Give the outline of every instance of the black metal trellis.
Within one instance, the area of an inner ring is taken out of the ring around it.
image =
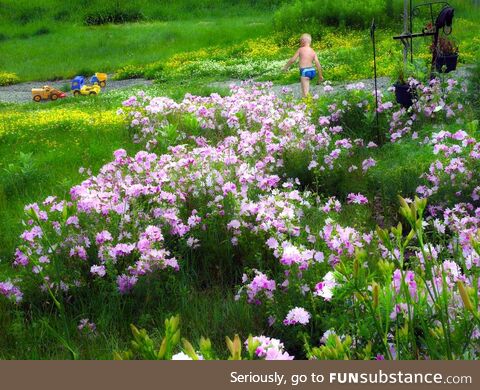
[[[370,30],[370,34],[372,42],[373,49],[374,79],[374,83],[375,105],[375,118],[376,122],[377,140],[378,142],[382,141],[380,139],[379,125],[378,98],[377,67],[376,58],[376,43],[375,34],[376,28],[375,19],[373,19]]]
[[[453,16],[453,9],[447,1],[438,1],[422,3],[415,6],[413,4],[413,0],[409,0],[408,12],[404,13],[405,28],[404,32],[400,35],[392,37],[393,39],[401,41],[404,46],[405,57],[404,55],[405,67],[409,53],[410,55],[410,62],[413,63],[414,54],[413,49],[413,41],[415,38],[433,36],[432,66],[431,71],[433,74],[437,52],[438,39],[440,30],[443,29],[445,34],[450,35]],[[431,27],[430,31],[423,27],[422,32],[414,33],[413,30],[413,22],[415,17],[418,17],[422,9],[426,9],[429,11]],[[440,16],[449,8],[451,11],[451,18],[446,20]],[[436,17],[434,8],[442,6],[440,13]],[[408,18],[408,23],[406,23],[406,18]]]

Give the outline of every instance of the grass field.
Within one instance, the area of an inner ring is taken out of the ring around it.
[[[94,27],[85,27],[67,26],[62,30],[26,39],[14,39],[0,42],[0,48],[6,55],[2,56],[0,69],[15,73],[23,80],[42,80],[73,77],[78,74],[92,74],[97,71],[112,72],[125,65],[137,65],[166,59],[178,52],[190,51],[211,46],[226,46],[240,42],[246,39],[264,35],[270,30],[268,17],[266,16],[232,17],[183,21],[155,22],[124,25],[110,25]]]
[[[0,49],[4,54],[0,60],[0,84],[13,81],[7,74],[13,74],[17,81],[48,80],[70,78],[78,74],[91,74],[98,71],[107,72],[118,72],[120,78],[145,75],[149,78],[171,79],[177,76],[198,78],[202,72],[223,77],[259,76],[260,71],[247,72],[245,68],[268,68],[266,79],[277,78],[279,82],[294,82],[295,76],[278,76],[278,66],[268,65],[273,61],[284,61],[297,46],[297,36],[303,25],[294,18],[302,18],[294,13],[290,17],[292,23],[286,23],[280,28],[273,22],[274,16],[273,7],[280,2],[261,1],[254,7],[226,2],[223,15],[215,15],[222,0],[208,7],[202,3],[193,8],[187,19],[182,19],[183,12],[168,9],[172,17],[163,17],[143,3],[140,8],[148,15],[136,23],[84,25],[73,7],[68,7],[70,21],[54,22],[55,12],[66,13],[51,5],[38,6],[45,11],[36,13],[32,11],[31,20],[11,25],[5,24],[4,39],[0,39]],[[345,25],[335,27],[319,24],[321,28],[314,37],[314,47],[318,50],[330,80],[356,79],[370,77],[372,69],[364,64],[371,62],[371,44],[368,28],[350,29]],[[454,24],[454,38],[461,48],[459,62],[471,64],[480,47],[476,22],[480,14],[478,8],[467,7],[463,2],[459,2]],[[401,45],[392,39],[392,35],[398,35],[402,28],[400,21],[393,18],[391,22],[378,24],[378,67],[381,75],[393,75],[401,56]],[[430,56],[428,52],[429,39],[420,39],[415,42],[415,50],[422,63],[427,63]],[[32,32],[23,36],[14,33],[28,27],[30,22],[52,25],[42,33]],[[15,12],[6,22],[22,18],[22,6],[18,5]],[[177,6],[184,11],[193,6],[187,1]],[[246,41],[253,42],[253,50],[245,50]],[[186,53],[179,61],[171,61],[178,53]],[[417,23],[414,28],[419,31],[424,27]],[[274,17],[283,16],[281,8]],[[90,5],[92,10],[99,5],[94,2]],[[121,72],[126,67],[130,72]],[[159,4],[159,9],[166,9]],[[232,64],[237,67],[232,71]]]

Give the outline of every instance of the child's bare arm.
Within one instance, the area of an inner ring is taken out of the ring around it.
[[[284,71],[287,71],[296,60],[298,59],[299,55],[299,51],[298,49],[294,56],[290,59],[284,67]]]
[[[318,81],[319,83],[323,81],[323,74],[322,67],[318,58],[317,54],[315,54],[314,60],[316,68],[317,68],[318,74]]]

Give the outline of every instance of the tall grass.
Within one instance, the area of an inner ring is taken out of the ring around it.
[[[177,0],[173,2],[166,0],[88,0],[84,1],[74,0],[40,0],[33,2],[25,0],[0,0],[0,41],[14,37],[25,38],[60,30],[69,24],[84,25],[99,25],[111,23],[120,23],[144,21],[162,21],[181,20],[202,17],[215,17],[252,15],[260,11],[268,11],[273,9],[285,0]]]
[[[340,27],[357,28],[364,28],[370,25],[372,18],[383,24],[392,24],[398,21],[401,14],[402,0],[367,0],[363,1],[347,0],[340,1],[334,0],[298,0],[284,4],[275,14],[275,24],[277,28],[283,31],[311,31],[314,35],[319,35],[325,25]]]
[[[351,28],[368,28],[374,17],[378,26],[401,26],[404,2],[403,0],[365,0],[361,1],[351,0],[297,0],[284,3],[275,13],[275,27],[282,31],[294,32],[309,31],[316,35],[321,35],[323,25]],[[456,10],[458,15],[467,16],[472,10],[473,0],[453,0],[449,2]],[[430,15],[424,12],[429,7],[421,7],[417,19],[423,14],[422,18],[426,16],[426,20],[430,20]],[[434,7],[434,12],[439,12],[442,5]],[[423,3],[422,1],[414,1],[413,6]]]

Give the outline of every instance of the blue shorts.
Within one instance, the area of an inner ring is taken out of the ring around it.
[[[306,68],[300,68],[300,77],[308,77],[311,81],[316,75],[316,71],[314,67],[310,67]]]

